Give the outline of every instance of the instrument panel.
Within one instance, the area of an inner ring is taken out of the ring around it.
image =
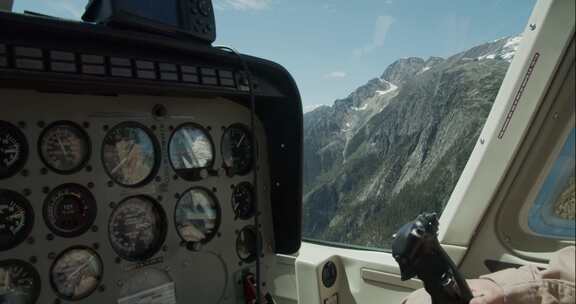
[[[65,302],[137,304],[156,299],[154,303],[183,303],[193,300],[199,303],[240,303],[238,279],[242,273],[254,271],[257,248],[263,248],[262,265],[272,265],[274,242],[267,154],[265,149],[267,139],[259,120],[254,134],[250,128],[250,111],[236,102],[220,97],[105,96],[52,93],[18,90],[0,90],[3,101],[3,110],[0,116],[0,302],[24,304]],[[258,169],[258,185],[254,185],[252,168],[256,162]],[[258,230],[253,223],[257,209],[261,215]]]

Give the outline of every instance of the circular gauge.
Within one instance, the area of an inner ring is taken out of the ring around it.
[[[22,243],[29,235],[32,229],[34,221],[34,212],[29,202],[22,196],[16,192],[13,191],[0,189],[0,251],[13,248]]]
[[[255,208],[254,194],[254,190],[251,184],[247,182],[243,182],[234,187],[232,198],[232,204],[234,212],[237,218],[241,219],[246,220],[254,216]]]
[[[239,124],[235,124],[226,129],[222,139],[222,155],[225,167],[228,171],[229,175],[245,175],[252,169],[253,163],[253,142],[251,134],[248,128]]]
[[[62,237],[76,237],[87,231],[95,221],[97,213],[97,205],[93,196],[89,190],[82,186],[77,184],[64,184],[51,191],[45,200],[44,205],[44,218],[47,225],[53,233]]]
[[[73,301],[79,300],[89,296],[96,290],[103,276],[103,265],[101,259],[95,251],[86,247],[73,247],[65,251],[57,257],[51,268],[50,277],[52,286],[56,293],[62,298]]]
[[[36,269],[30,264],[20,260],[4,260],[0,262],[0,303],[15,304],[35,304],[40,295],[41,287],[41,279]]]
[[[17,173],[25,165],[28,155],[28,144],[25,135],[16,126],[4,121],[0,121],[0,179],[10,177]]]
[[[167,230],[166,217],[162,207],[152,199],[146,196],[135,196],[126,199],[117,206],[110,217],[109,228],[109,236],[112,247],[118,255],[127,260],[133,261],[144,260],[156,254],[161,247],[165,239]]]
[[[46,166],[57,173],[66,174],[70,174],[79,171],[89,159],[91,147],[89,138],[85,131],[79,126],[72,122],[63,121],[54,123],[49,126],[43,131],[38,144],[40,157]]]
[[[240,259],[245,262],[252,262],[257,259],[258,245],[262,249],[262,240],[259,234],[253,226],[246,226],[239,232],[236,241],[236,248],[237,254]]]
[[[146,127],[138,123],[132,122],[125,122],[116,126],[107,133],[103,143],[102,152],[102,158],[104,167],[108,175],[117,183],[123,186],[130,187],[135,187],[143,185],[151,179],[159,165],[159,146],[153,136]]]
[[[175,211],[175,223],[178,232],[183,241],[194,243],[206,243],[212,239],[217,232],[220,222],[220,209],[215,197],[209,191],[202,188],[192,188],[182,195],[177,203]]]
[[[211,167],[214,161],[214,150],[213,145],[207,131],[202,127],[195,124],[190,123],[179,126],[173,133],[169,142],[169,156],[170,162],[176,173],[186,179],[200,179],[199,170]]]

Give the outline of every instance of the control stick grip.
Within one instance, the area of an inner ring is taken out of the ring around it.
[[[433,304],[468,304],[473,297],[470,289],[466,281],[450,258],[443,249],[440,244],[437,237],[438,229],[438,219],[436,213],[425,213],[420,215],[413,221],[402,226],[394,236],[394,240],[392,246],[393,256],[400,266],[402,280],[408,280],[416,276],[423,281],[425,289],[430,294]]]

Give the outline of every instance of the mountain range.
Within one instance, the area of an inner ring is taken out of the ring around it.
[[[441,213],[473,149],[521,38],[517,36],[504,38],[480,45],[446,58],[432,57],[426,59],[414,57],[400,59],[389,65],[379,77],[372,79],[345,98],[336,100],[332,106],[320,106],[304,115],[304,208],[303,233],[305,238],[336,242],[369,247],[389,248],[392,234],[404,223],[410,221],[418,214],[425,211]]]

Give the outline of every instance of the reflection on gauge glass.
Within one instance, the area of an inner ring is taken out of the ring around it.
[[[57,122],[47,127],[41,135],[39,143],[39,150],[40,156],[46,166],[56,172],[66,174],[72,173],[81,169],[88,160],[90,153],[90,141],[85,131],[79,126],[71,122]]]
[[[212,165],[214,157],[213,146],[207,131],[199,125],[193,124],[186,124],[177,128],[174,132],[170,140],[169,147],[169,151],[170,161],[173,167],[176,171],[183,170],[197,169],[210,167]]]
[[[108,175],[117,183],[124,186],[131,187],[139,186],[147,182],[154,174],[159,162],[159,150],[158,145],[150,132],[142,125],[132,122],[126,122],[116,126],[108,132],[104,140],[102,151],[103,164]]]
[[[19,128],[5,121],[0,121],[0,179],[12,176],[18,172],[25,165],[28,155],[28,144],[25,135],[21,132]]]
[[[222,155],[224,163],[230,175],[245,175],[252,169],[253,163],[253,140],[249,129],[243,125],[235,124],[226,129],[222,139]]]
[[[96,252],[88,248],[77,247],[69,249],[62,253],[55,261],[52,267],[50,275],[51,282],[54,289],[59,296],[68,300],[78,300],[86,297],[93,293],[98,286],[102,278],[103,270],[102,261]]]
[[[41,279],[36,269],[30,264],[20,260],[4,260],[0,262],[0,303],[5,304],[35,304],[40,294],[41,288]]]
[[[23,242],[29,235],[32,229],[34,221],[34,212],[29,202],[21,195],[13,191],[0,189],[0,251],[13,248]]]
[[[160,205],[151,198],[144,196],[135,196],[127,199],[122,202],[116,207],[111,216],[109,224],[109,237],[112,247],[118,255],[127,260],[133,261],[144,260],[156,254],[161,247],[166,236],[167,226],[165,213]]]
[[[213,195],[207,190],[200,188],[192,188],[182,195],[176,206],[175,215],[175,220],[177,231],[184,242],[203,243],[210,241],[217,232],[220,221],[220,210],[217,202]]]
[[[93,196],[89,190],[82,186],[77,184],[64,184],[51,191],[45,200],[44,205],[44,218],[51,231],[57,235],[64,237],[75,237],[80,235],[87,231],[93,224],[97,214],[97,205]]]
[[[240,259],[245,262],[251,262],[255,260],[257,256],[257,244],[259,243],[261,249],[262,244],[262,240],[255,228],[252,226],[247,226],[242,229],[238,234],[236,242],[236,246],[237,254]]]
[[[255,209],[254,190],[251,184],[247,182],[243,182],[234,187],[232,198],[232,204],[234,212],[237,218],[245,220],[250,218],[254,215]]]
[[[140,270],[135,273],[130,275],[128,279],[123,283],[120,293],[119,302],[136,303],[176,303],[174,288],[174,283],[169,274],[164,271],[152,268],[149,268]],[[131,298],[132,300],[128,300],[127,298]]]

